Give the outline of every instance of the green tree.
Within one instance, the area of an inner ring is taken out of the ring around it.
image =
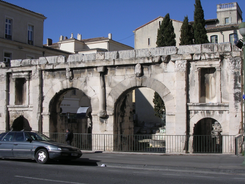
[[[158,30],[157,41],[156,40],[157,47],[172,46],[176,46],[176,42],[175,38],[176,36],[174,32],[174,28],[171,20],[169,14],[166,14]],[[160,117],[158,118],[163,118],[163,114],[165,110],[165,106],[163,101],[162,99],[157,92],[155,92],[153,101],[154,105],[155,116]]]
[[[203,10],[201,5],[201,1],[199,0],[195,0],[195,4],[194,19],[193,32],[194,30],[194,43],[196,44],[200,44],[207,43],[209,42],[207,37],[207,33],[205,27],[204,11]]]
[[[162,99],[157,92],[154,93],[154,97],[153,101],[154,105],[155,116],[160,117],[158,118],[162,118],[163,116],[164,110],[165,112],[165,107],[164,103]]]
[[[174,28],[171,20],[169,14],[166,14],[166,15],[163,20],[158,30],[157,41],[156,40],[157,47],[172,46],[176,46],[175,36],[176,38],[176,36],[174,32]]]
[[[193,44],[193,29],[191,25],[190,25],[188,20],[188,16],[185,16],[183,23],[181,27],[180,43],[180,45],[189,45]]]

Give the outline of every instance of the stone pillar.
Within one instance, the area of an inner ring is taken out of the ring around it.
[[[195,71],[195,83],[196,81],[195,86],[196,84],[195,91],[195,103],[199,103],[200,101],[200,69],[198,66]]]
[[[242,92],[241,77],[241,58],[235,57],[237,58],[231,58],[227,59],[228,61],[228,69],[230,77],[229,78],[229,120],[227,120],[229,135],[234,135],[238,134],[242,127],[242,115],[241,117],[242,108],[241,103],[242,95],[241,90]],[[228,132],[223,132],[226,133]]]
[[[216,66],[216,93],[217,103],[221,103],[221,69],[219,65],[217,68]]]
[[[49,136],[50,126],[50,113],[42,113],[42,117],[43,127],[43,133],[45,133],[45,135]]]
[[[107,116],[106,107],[106,102],[105,89],[104,74],[105,69],[102,65],[102,67],[97,67],[97,70],[100,74],[100,92],[99,107],[99,117],[104,118]]]
[[[187,121],[187,106],[186,85],[187,75],[186,73],[187,61],[185,60],[176,60],[175,63],[175,70],[176,74],[175,79],[175,86],[176,90],[175,99],[175,115],[171,117],[175,119],[172,121],[171,128],[169,126],[166,131],[169,137],[166,138],[166,152],[176,152],[181,153],[179,152],[184,152],[185,144]],[[168,122],[170,118],[169,114],[167,114],[166,121]]]
[[[187,76],[186,72],[187,62],[186,60],[177,60],[175,64],[176,78],[176,96],[175,94],[176,102],[176,112],[179,112],[175,114],[175,123],[176,121],[175,128],[175,135],[185,135],[186,131],[187,110],[187,96],[186,92],[187,86],[186,87],[187,80]]]

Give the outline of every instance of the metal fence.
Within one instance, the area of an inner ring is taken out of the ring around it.
[[[83,150],[100,151],[127,152],[144,152],[167,153],[225,153],[235,153],[236,146],[235,143],[235,136],[231,135],[223,135],[217,138],[214,138],[210,135],[196,135],[192,136],[180,135],[157,135],[153,134],[141,135],[126,135],[104,134],[94,134],[78,133],[74,133],[72,145],[77,147]],[[57,142],[65,143],[65,133],[46,133],[49,137]]]

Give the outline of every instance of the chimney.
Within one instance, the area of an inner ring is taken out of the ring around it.
[[[77,34],[77,40],[81,41],[82,39],[82,35],[81,34]]]
[[[73,32],[72,34],[71,32],[71,37],[69,38],[74,38]]]
[[[64,36],[61,35],[59,39],[59,41],[63,41],[64,40]]]
[[[52,39],[48,38],[47,39],[47,46],[53,45],[52,44]]]
[[[112,40],[110,39],[112,39],[112,34],[110,32],[108,35],[108,39]]]

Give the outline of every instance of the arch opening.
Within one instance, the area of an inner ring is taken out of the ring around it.
[[[32,129],[30,126],[29,121],[22,115],[20,116],[14,120],[13,125],[12,123],[11,129],[14,131],[19,131],[23,130],[27,131],[31,131]]]
[[[166,142],[158,137],[164,138],[165,133],[165,106],[163,100],[160,98],[164,107],[161,117],[155,116],[156,112],[154,110],[155,105],[153,101],[156,92],[150,88],[142,87],[136,87],[127,90],[119,97],[115,105],[114,122],[114,151],[128,151],[132,150],[137,151],[159,151],[161,148],[161,153],[163,150]]]
[[[79,147],[91,147],[91,143],[92,123],[93,125],[91,113],[92,112],[90,99],[85,93],[78,89],[74,88],[70,88],[61,91],[54,96],[50,102],[49,106],[50,114],[50,124],[49,133],[51,138],[60,142],[65,143],[65,136],[64,136],[67,128],[73,133],[73,140],[72,145]],[[63,134],[59,134],[57,133],[63,132]]]
[[[219,122],[214,119],[210,118],[206,118],[202,119],[195,124],[193,134],[193,152],[196,153],[222,153],[222,138],[221,131],[222,133],[222,128]]]

